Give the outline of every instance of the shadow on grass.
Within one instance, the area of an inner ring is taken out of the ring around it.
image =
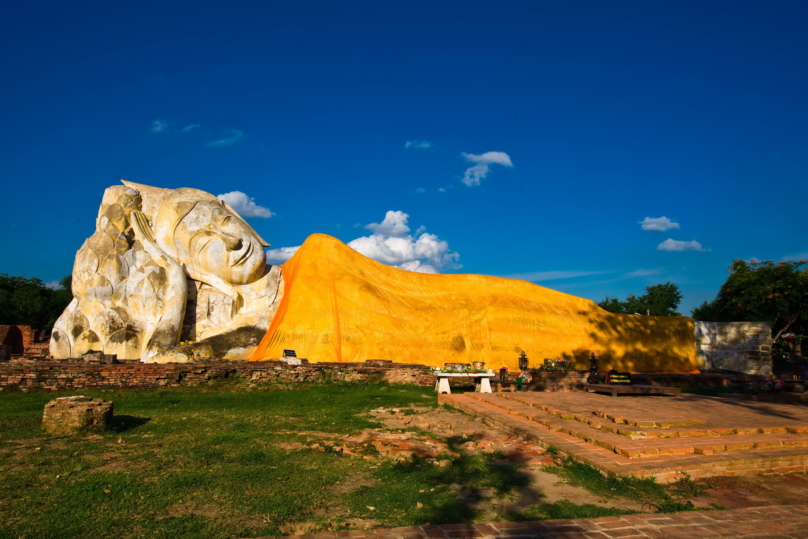
[[[467,455],[451,458],[447,455],[445,460],[451,460],[451,466],[443,467],[436,466],[423,459],[416,457],[393,466],[397,473],[409,476],[419,476],[423,484],[432,485],[440,494],[431,499],[417,512],[420,523],[427,522],[437,524],[472,522],[482,516],[483,506],[490,502],[491,495],[498,499],[508,498],[511,511],[518,513],[532,506],[541,498],[542,494],[530,486],[530,479],[521,467],[507,461],[504,454],[500,453]],[[453,442],[471,441],[471,438],[459,437],[452,437]]]
[[[703,487],[694,482],[685,471],[676,482],[665,485],[658,483],[653,479],[630,477],[605,476],[597,469],[589,465],[567,457],[556,465],[545,467],[546,471],[557,475],[567,480],[571,486],[582,486],[594,494],[606,497],[622,497],[642,503],[645,507],[661,513],[665,513],[695,510],[694,506],[686,501],[686,498],[703,495]],[[548,515],[568,514],[574,508],[558,506],[554,508],[546,507]],[[582,507],[582,513],[592,512],[596,516],[608,516],[607,513],[598,514],[596,509]],[[549,518],[567,518],[569,517],[552,516]]]
[[[591,504],[586,504],[578,505],[565,499],[552,503],[545,503],[528,508],[524,513],[515,516],[514,520],[520,521],[543,520],[547,519],[558,520],[568,520],[586,518],[596,518],[608,516],[616,516],[636,513],[636,511],[625,510],[612,507],[604,507]]]
[[[115,415],[113,418],[108,430],[112,432],[119,433],[129,431],[146,424],[152,419],[127,415]]]

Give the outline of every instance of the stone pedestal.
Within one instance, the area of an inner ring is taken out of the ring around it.
[[[86,430],[105,430],[111,422],[113,415],[113,402],[100,399],[81,396],[60,397],[45,404],[42,427],[45,433],[57,435],[70,435]]]

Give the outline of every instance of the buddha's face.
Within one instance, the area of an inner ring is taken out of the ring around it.
[[[263,276],[266,266],[266,255],[259,237],[244,221],[221,204],[213,201],[199,201],[178,224],[174,232],[174,243],[179,261],[200,274],[214,275],[229,283],[238,285],[252,283]]]

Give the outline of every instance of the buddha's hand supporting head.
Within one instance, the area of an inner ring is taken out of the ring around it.
[[[249,284],[261,278],[266,270],[266,255],[264,249],[268,244],[228,205],[205,192],[193,189],[176,189],[160,208],[154,218],[155,236],[158,244],[177,258],[186,268],[192,277],[202,280],[220,280],[233,285]]]

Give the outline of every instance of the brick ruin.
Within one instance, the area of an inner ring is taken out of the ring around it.
[[[79,433],[86,430],[104,430],[110,425],[113,415],[113,403],[104,399],[81,396],[59,397],[45,405],[43,416],[42,427],[45,433],[57,435],[69,435]]]
[[[45,358],[49,357],[49,339],[43,336],[40,331],[24,325],[0,325],[0,361],[7,361],[16,357],[41,358]]]

